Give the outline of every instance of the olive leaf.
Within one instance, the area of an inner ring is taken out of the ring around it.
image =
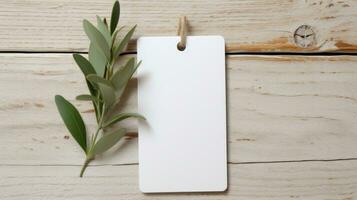
[[[114,87],[112,83],[111,82],[111,81],[105,79],[99,76],[94,74],[89,74],[91,75],[86,76],[87,80],[88,80],[93,83],[99,84],[99,83],[113,88]]]
[[[136,28],[136,24],[124,37],[121,41],[117,47],[114,47],[113,56],[115,58],[120,55],[126,46],[129,42],[134,33],[134,32]]]
[[[100,89],[103,99],[104,103],[109,107],[106,108],[108,108],[113,104],[115,103],[116,99],[114,89],[111,87],[106,86],[108,85],[101,85],[100,83]]]
[[[128,79],[130,79],[132,73],[135,65],[135,58],[130,58],[124,66],[125,67],[123,67],[114,73],[111,80],[113,84],[116,89],[121,89],[125,84]]]
[[[79,54],[73,54],[73,57],[75,61],[85,76],[89,75],[90,74],[94,74],[96,73],[92,65],[86,58]]]
[[[112,105],[115,101],[116,100],[115,93],[112,83],[110,81],[100,77],[96,75],[88,75],[87,78],[90,82],[96,84],[98,87],[100,91],[102,98],[103,101],[108,107]]]
[[[141,62],[140,62],[137,64],[136,65],[135,58],[132,58],[128,60],[124,67],[123,67],[115,73],[114,74],[112,77],[111,81],[115,87],[117,96],[120,97],[124,91],[125,88],[128,82],[131,78],[135,72],[138,67],[140,66]]]
[[[105,128],[112,125],[125,119],[133,117],[134,118],[142,119],[143,120],[147,120],[143,116],[137,113],[120,113],[120,114],[115,116],[103,124],[103,128]]]
[[[96,73],[93,67],[89,61],[86,58],[79,54],[73,54],[73,57],[75,61],[81,70],[84,75],[85,76]],[[92,95],[96,95],[95,90],[91,84],[87,81],[87,85],[89,90]]]
[[[84,94],[76,96],[76,100],[85,101],[92,101],[97,102],[98,100],[97,98],[91,95],[87,94]]]
[[[110,52],[110,48],[104,37],[98,29],[87,20],[83,20],[83,25],[85,32],[92,43],[96,46],[103,52],[106,57],[106,58],[108,62],[111,58]]]
[[[95,70],[97,74],[98,75],[103,77],[104,75],[105,70],[107,62],[108,62],[106,57],[104,54],[95,44],[91,43],[89,49],[89,53],[88,51],[89,62],[91,63]]]
[[[98,140],[98,142],[94,145],[93,152],[92,152],[94,155],[103,153],[108,150],[112,147],[125,135],[126,131],[126,129],[122,129],[124,128],[120,129],[108,134],[106,134]]]
[[[85,152],[87,151],[86,130],[84,123],[80,114],[76,108],[69,102],[66,99],[59,95],[55,95],[55,102],[57,106],[59,112],[62,118],[62,119],[66,126],[68,130],[75,139],[77,142]]]
[[[110,27],[111,33],[112,35],[115,30],[117,26],[119,20],[120,12],[120,5],[118,1],[115,1],[115,2],[112,9],[111,20]]]
[[[123,26],[119,28],[120,29],[115,30],[113,34],[112,35],[112,45],[113,47],[118,33],[125,27]]]
[[[104,37],[106,40],[108,44],[108,46],[111,46],[112,42],[111,33],[109,31],[107,26],[102,19],[98,16],[97,17],[97,21],[98,29]]]

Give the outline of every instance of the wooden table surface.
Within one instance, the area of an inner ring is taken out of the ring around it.
[[[87,53],[88,41],[82,29],[82,19],[95,20],[95,15],[109,16],[113,0],[108,0],[0,0],[0,193],[0,199],[84,199],[88,200],[109,199],[232,199],[272,199],[276,200],[295,199],[309,199],[348,200],[357,199],[357,16],[357,0],[351,0],[189,0],[122,0],[121,25],[139,25],[127,51],[129,56],[136,56],[135,42],[139,36],[176,35],[178,17],[185,14],[189,19],[189,35],[223,35],[226,40],[228,123],[228,143],[229,189],[223,193],[142,194],[138,187],[137,134],[130,134],[115,148],[92,163],[83,179],[77,177],[84,158],[80,148],[69,135],[58,114],[54,102],[54,94],[61,94],[77,105],[91,131],[95,124],[90,104],[74,100],[76,95],[86,91],[82,75],[72,58],[74,52]],[[128,102],[123,109],[136,111],[136,80],[130,82],[131,92],[126,94]],[[122,125],[136,133],[136,122],[128,121]]]

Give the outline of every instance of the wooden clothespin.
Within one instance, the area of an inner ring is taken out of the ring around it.
[[[186,16],[181,16],[179,20],[178,31],[178,36],[180,36],[180,41],[177,46],[177,48],[181,51],[183,51],[186,47],[186,39],[187,35],[186,37],[187,31],[187,23]]]

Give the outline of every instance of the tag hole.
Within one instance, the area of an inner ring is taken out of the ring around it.
[[[180,51],[184,51],[186,47],[187,46],[181,46],[179,42],[177,45],[177,49]]]

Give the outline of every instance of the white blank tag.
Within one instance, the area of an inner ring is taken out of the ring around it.
[[[180,37],[143,37],[138,40],[138,60],[142,60],[142,64],[138,70],[138,112],[146,117],[147,121],[139,123],[139,184],[142,192],[188,192],[211,191],[224,191],[227,187],[226,117],[225,61],[225,46],[223,36],[193,36],[187,38],[187,45],[185,51],[178,51],[177,46]]]

